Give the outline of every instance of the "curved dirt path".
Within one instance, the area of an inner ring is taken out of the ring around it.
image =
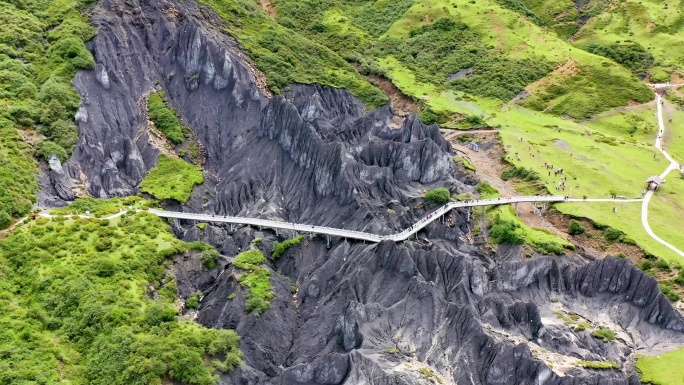
[[[665,129],[662,112],[662,99],[660,94],[656,93],[657,119],[659,129],[655,140],[654,147],[661,152],[670,163],[668,167],[659,176],[664,180],[669,173],[671,171],[679,168],[679,164],[671,158],[671,157],[662,147],[662,139]],[[653,239],[672,250],[674,252],[683,257],[684,257],[684,252],[660,238],[652,230],[648,222],[648,205],[655,191],[649,190],[646,194],[642,203],[642,213],[641,217],[643,226],[645,230]]]

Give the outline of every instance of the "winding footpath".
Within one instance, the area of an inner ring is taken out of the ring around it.
[[[662,139],[665,129],[662,112],[662,99],[660,94],[656,93],[657,116],[657,120],[659,128],[654,145],[656,149],[660,151],[670,163],[668,167],[659,175],[664,180],[671,170],[678,169],[679,164],[671,158],[671,157],[662,147]],[[642,204],[642,212],[641,214],[642,224],[645,230],[653,239],[667,247],[684,258],[684,252],[660,238],[652,230],[648,222],[648,205],[655,191],[649,190],[644,197]],[[657,84],[655,88],[660,88]]]

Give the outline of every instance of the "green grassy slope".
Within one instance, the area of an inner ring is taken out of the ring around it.
[[[684,385],[684,377],[680,369],[681,363],[684,358],[684,350],[678,350],[667,353],[651,357],[642,357],[638,359],[636,366],[637,370],[642,373],[641,382],[656,385]]]
[[[256,3],[250,0],[200,0],[199,2],[209,6],[222,16],[229,26],[225,31],[234,35],[240,43],[251,55],[257,66],[267,77],[269,87],[276,92],[280,92],[288,85],[294,83],[319,83],[348,89],[372,108],[386,103],[387,99],[380,91],[359,75],[353,67],[334,51],[292,30],[286,25],[277,23],[262,11]]]
[[[649,72],[653,75],[651,81],[662,82],[669,80],[669,75],[674,71],[680,71],[684,69],[684,57],[681,53],[684,49],[684,2],[677,0],[667,0],[663,1],[647,0],[637,1],[629,0],[621,2],[617,2],[610,8],[599,13],[581,28],[575,37],[574,44],[579,47],[592,43],[608,46],[614,44],[637,43],[655,58],[655,69]]]
[[[0,168],[0,230],[9,224],[8,217],[20,217],[30,210],[37,188],[36,174],[37,168],[31,157],[32,149],[21,141],[17,129],[21,129],[27,137],[41,135],[46,138],[37,142],[33,151],[38,158],[47,158],[52,152],[64,161],[71,152],[77,141],[77,129],[73,121],[73,117],[80,103],[79,97],[71,87],[70,82],[77,70],[91,68],[95,63],[83,43],[93,37],[95,32],[80,11],[87,5],[87,1],[71,0],[21,0],[10,2],[0,2],[0,70]]]
[[[147,176],[140,184],[140,190],[150,194],[159,199],[174,199],[180,202],[186,202],[190,197],[194,186],[204,182],[204,176],[200,167],[190,164],[178,158],[172,158],[160,153],[158,160],[158,165],[154,169],[150,170]]]
[[[205,329],[197,324],[177,320],[174,304],[177,288],[172,276],[163,275],[168,258],[194,246],[175,239],[166,224],[157,217],[144,212],[110,220],[87,219],[43,218],[21,226],[0,243],[0,383],[5,384],[87,384],[136,384],[161,383],[162,379],[173,379],[184,383],[202,385],[215,384],[218,380],[214,369],[226,371],[239,362],[238,338],[234,331]],[[150,285],[158,289],[159,299],[151,300],[149,295]],[[207,359],[226,352],[226,358],[209,363]]]
[[[455,127],[452,114],[478,114],[478,109],[471,106],[472,102],[489,107],[491,111],[540,79],[529,91],[532,96],[524,103],[530,108],[549,111],[554,114],[585,118],[607,109],[627,104],[631,100],[645,102],[651,99],[652,93],[625,68],[608,59],[576,49],[547,29],[540,27],[505,4],[492,0],[483,0],[476,3],[445,0],[400,1],[391,5],[385,2],[333,0],[311,1],[280,0],[275,2],[277,9],[276,20],[295,29],[309,38],[338,52],[347,59],[358,63],[362,73],[377,73],[389,77],[402,92],[424,102],[424,109],[433,112],[422,117]],[[449,81],[450,76],[464,70],[470,70],[469,76]],[[565,71],[568,62],[572,64],[572,71]]]

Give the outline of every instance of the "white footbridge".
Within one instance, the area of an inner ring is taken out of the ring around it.
[[[397,242],[404,241],[434,221],[439,219],[451,209],[483,206],[520,203],[525,202],[546,204],[550,202],[617,202],[621,203],[632,202],[642,202],[644,199],[617,199],[613,198],[585,199],[568,198],[563,196],[519,196],[515,197],[460,201],[448,203],[429,214],[403,231],[393,234],[381,235],[360,231],[348,230],[336,228],[264,219],[181,212],[150,209],[149,213],[165,218],[191,220],[205,222],[218,222],[234,224],[257,226],[269,228],[289,230],[301,233],[311,233],[374,242],[389,240]]]

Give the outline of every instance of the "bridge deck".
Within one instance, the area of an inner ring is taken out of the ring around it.
[[[314,233],[374,242],[379,242],[383,240],[402,241],[407,239],[449,211],[455,208],[483,206],[527,202],[533,203],[538,202],[641,202],[643,199],[614,199],[610,198],[600,199],[567,199],[563,196],[521,196],[519,197],[486,199],[466,201],[450,202],[431,213],[408,228],[396,234],[380,235],[364,232],[327,227],[286,222],[264,219],[179,212],[150,209],[149,212],[160,217],[169,218],[248,225],[290,230],[305,233]]]

